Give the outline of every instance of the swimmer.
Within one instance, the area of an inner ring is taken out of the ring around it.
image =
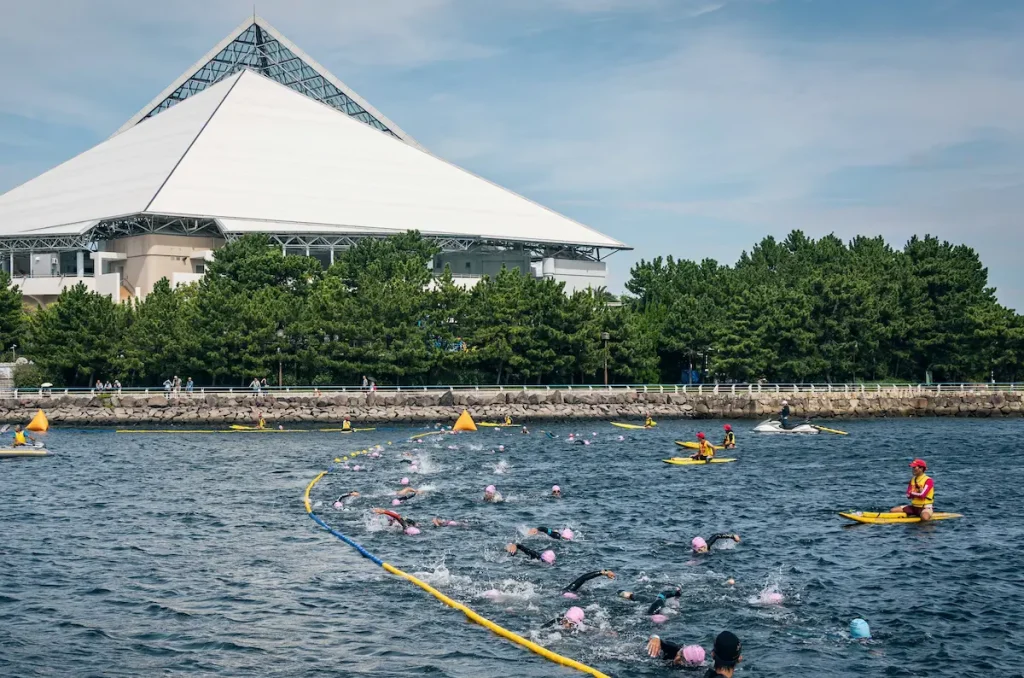
[[[720,533],[712,536],[709,540],[705,541],[702,537],[696,537],[692,539],[691,544],[693,552],[699,554],[704,554],[708,553],[716,542],[721,539],[731,539],[738,544],[741,541],[739,535],[735,534]]]
[[[527,427],[527,426],[523,425],[522,428],[521,433],[524,434],[529,434],[530,432]]]
[[[554,484],[551,489],[551,495],[556,498],[562,498],[560,486]]]
[[[408,486],[400,489],[396,491],[396,495],[400,497],[409,498],[416,495],[420,492],[414,488]]]
[[[555,555],[553,551],[547,550],[542,553],[538,553],[531,549],[520,544],[511,543],[506,546],[506,550],[511,556],[521,552],[524,555],[532,559],[541,561],[547,564],[553,564],[555,560]]]
[[[528,536],[534,536],[538,534],[544,534],[553,539],[571,541],[575,536],[571,529],[566,528],[566,529],[560,531],[541,526],[536,528],[531,528],[527,531]]]
[[[542,625],[542,628],[547,628],[553,626],[558,625],[567,630],[581,630],[583,627],[583,622],[585,618],[585,612],[580,608],[575,606],[568,609],[565,614]]]
[[[496,489],[494,485],[488,485],[485,489],[483,500],[489,503],[500,503],[504,501],[503,496]]]
[[[358,492],[352,491],[347,493],[340,496],[333,504],[334,508],[339,509],[344,508],[344,501],[349,498],[355,498],[360,496]]]
[[[649,656],[653,658],[662,658],[676,665],[694,668],[701,666],[705,659],[705,651],[698,645],[691,645],[685,646],[668,641],[663,641],[656,635],[651,635],[648,641],[646,648]],[[715,676],[715,673],[705,674]]]
[[[401,526],[403,530],[407,530],[411,527],[416,527],[416,522],[410,519],[404,518],[399,514],[393,511],[379,508],[374,508],[373,513],[386,516],[391,524],[397,523]]]
[[[564,592],[571,593],[577,592],[584,584],[593,579],[604,576],[610,579],[615,579],[615,573],[609,570],[601,570],[586,573],[579,577],[563,589]]]
[[[674,589],[659,593],[656,598],[649,607],[646,614],[652,616],[657,615],[664,606],[669,598],[681,598],[681,587],[677,587]]]
[[[555,434],[549,431],[548,431],[544,433],[548,438],[553,439],[559,437]]]
[[[466,525],[464,523],[460,523],[456,521],[452,520],[446,520],[442,518],[438,517],[433,517],[432,524],[436,527],[454,527]]]

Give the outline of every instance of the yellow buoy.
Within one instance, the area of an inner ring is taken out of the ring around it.
[[[476,425],[468,411],[469,410],[464,410],[453,427],[453,431],[477,431]]]
[[[34,417],[26,427],[27,430],[37,432],[44,432],[48,430],[49,424],[46,416],[42,409],[39,409]]]

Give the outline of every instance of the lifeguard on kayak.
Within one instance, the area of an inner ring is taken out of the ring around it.
[[[656,426],[656,422],[652,418],[648,412],[645,416],[644,428],[651,428]]]
[[[722,445],[723,448],[728,450],[735,449],[736,443],[735,435],[732,430],[731,425],[725,424],[723,428],[725,432],[724,439]]]
[[[927,466],[925,460],[917,458],[910,463],[912,477],[907,488],[906,494],[912,503],[906,505],[894,507],[891,511],[896,512],[902,511],[909,516],[917,516],[923,521],[931,520],[934,510],[934,480],[926,474]]]
[[[708,461],[714,457],[715,451],[714,446],[706,440],[706,436],[702,431],[697,434],[698,443],[697,452],[690,458],[695,460]]]

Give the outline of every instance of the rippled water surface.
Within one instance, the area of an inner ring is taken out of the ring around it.
[[[538,426],[561,437],[507,429],[405,442],[413,428],[344,435],[327,433],[227,435],[117,434],[111,431],[54,430],[47,435],[54,457],[0,462],[0,676],[199,674],[221,676],[577,676],[504,641],[375,566],[309,520],[301,503],[305,485],[336,456],[380,442],[386,447],[381,459],[359,458],[367,472],[336,470],[313,489],[316,512],[387,561],[425,579],[499,624],[615,676],[672,675],[662,662],[645,658],[642,643],[655,628],[640,605],[616,597],[619,588],[647,597],[678,583],[684,594],[657,632],[665,638],[709,647],[718,630],[733,629],[745,642],[741,676],[1020,676],[1024,646],[1022,421],[905,420],[845,423],[849,436],[776,437],[751,434],[752,422],[733,422],[739,437],[738,463],[699,467],[671,467],[659,460],[677,453],[673,439],[693,439],[698,429],[720,434],[722,422],[664,422],[654,431],[623,431],[602,423]],[[889,507],[902,499],[910,458],[929,460],[940,510],[961,511],[966,518],[928,525],[848,526],[834,513],[840,509]],[[435,516],[467,522],[467,527],[428,529],[412,537],[383,528],[369,509],[389,505],[403,475],[425,492],[397,510],[423,523]],[[573,637],[540,627],[571,605],[558,592],[579,574],[605,567],[619,576],[590,582],[580,598],[590,629]],[[688,552],[691,537],[735,530],[743,540],[697,560]],[[554,567],[506,556],[503,546],[513,540],[558,552]],[[525,527],[573,527],[579,538],[570,543],[523,535]],[[845,634],[848,621],[857,615],[870,621],[875,640],[855,643]],[[496,484],[507,502],[492,506],[479,500],[485,485]],[[332,508],[335,497],[353,489],[363,495],[346,511]],[[565,442],[571,430],[594,440],[588,447]],[[400,460],[406,451],[420,458],[418,473]],[[782,593],[782,605],[761,604],[765,592]],[[565,490],[562,501],[547,496],[555,482]]]

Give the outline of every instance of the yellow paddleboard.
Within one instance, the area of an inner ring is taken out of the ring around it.
[[[614,426],[627,429],[643,429],[648,428],[643,425],[630,424],[617,422],[609,422]]]
[[[697,460],[686,457],[676,457],[669,459],[662,459],[664,463],[675,465],[705,465],[709,463],[715,464],[720,463],[728,463],[737,461],[737,458],[714,458],[710,460]]]
[[[317,430],[321,432],[336,432],[347,433],[356,432],[373,431],[377,429],[373,428],[351,428],[347,430],[340,428],[322,428]]]
[[[699,443],[692,441],[675,441],[675,445],[676,444],[682,447],[695,450],[699,448]],[[721,450],[725,447],[721,446],[712,445],[713,450]]]
[[[857,511],[853,512],[842,512],[838,514],[843,517],[860,523],[871,524],[881,524],[918,523],[922,522],[921,518],[917,516],[908,516],[902,512],[870,512]],[[943,520],[961,518],[962,514],[946,512],[934,512],[931,520]]]
[[[0,448],[0,458],[38,457],[49,456],[49,451],[44,448],[38,447],[23,446],[16,448]]]

